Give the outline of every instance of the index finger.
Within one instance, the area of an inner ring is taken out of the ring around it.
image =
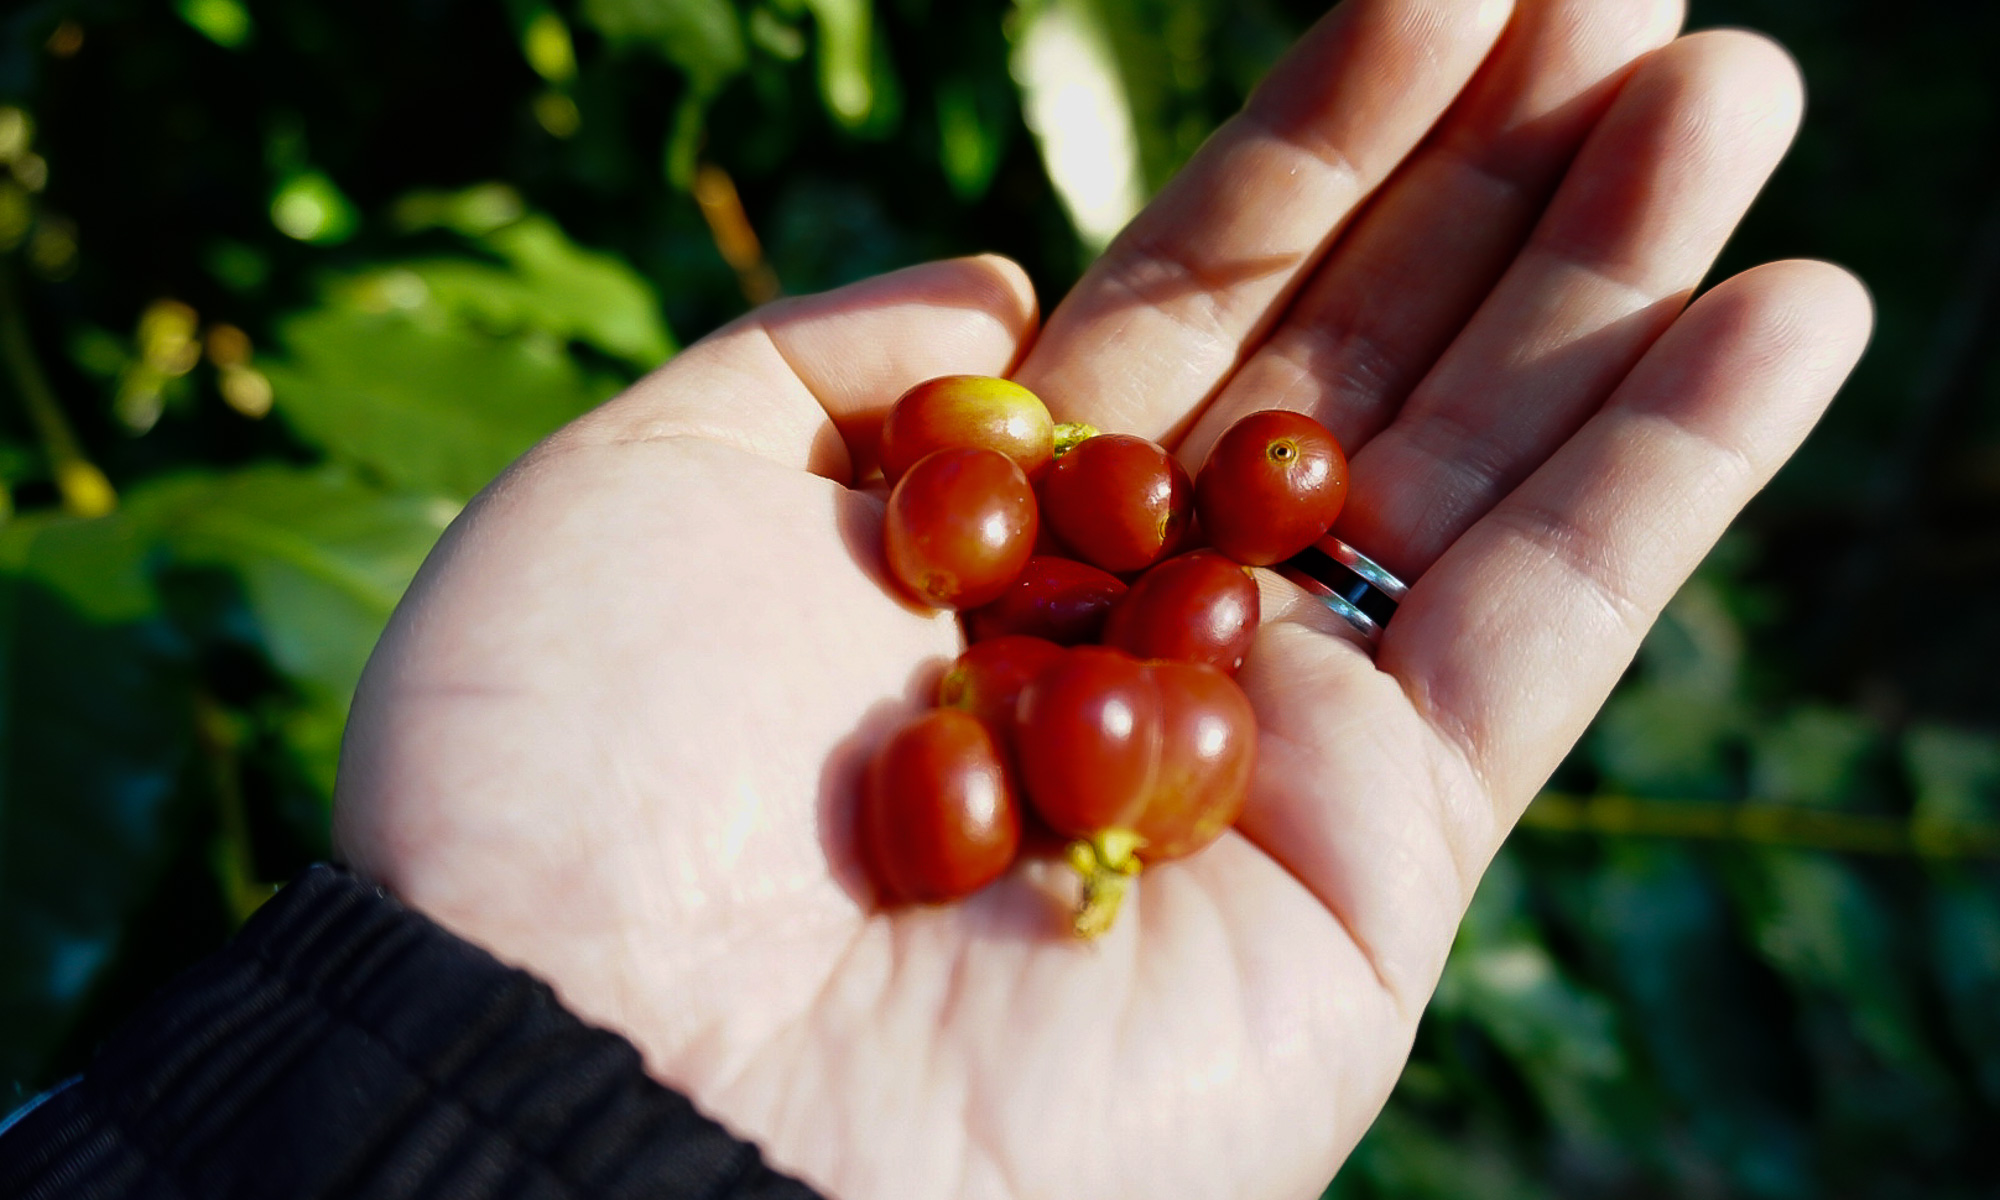
[[[1512,10],[1512,0],[1348,0],[1323,20],[1276,66],[1239,114],[1221,127],[1151,204],[1132,221],[1059,306],[1016,379],[1044,397],[1058,417],[1166,441],[1217,390],[1275,319],[1359,205],[1417,145],[1470,79],[1493,45]]]

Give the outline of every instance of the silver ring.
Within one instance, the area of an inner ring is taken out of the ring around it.
[[[1409,587],[1368,557],[1329,534],[1310,547],[1276,567],[1277,572],[1309,593],[1359,631],[1371,644],[1379,639]]]

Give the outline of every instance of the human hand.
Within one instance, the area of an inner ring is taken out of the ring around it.
[[[1858,355],[1870,318],[1858,284],[1823,264],[1781,263],[1741,275],[1682,307],[1795,128],[1799,83],[1780,51],[1747,34],[1674,37],[1679,6],[1656,0],[1352,0],[1319,26],[1093,269],[1037,336],[1033,296],[1015,268],[993,259],[934,264],[752,313],[536,449],[469,508],[425,567],[380,646],[355,704],[335,818],[349,860],[455,931],[549,980],[572,1009],[633,1039],[654,1073],[833,1197],[1312,1196],[1365,1130],[1396,1079],[1463,910],[1492,852],[1615,683],[1655,615],[1733,516],[1802,438]],[[871,421],[909,384],[938,374],[1012,372],[1068,419],[1172,441],[1192,467],[1235,415],[1270,406],[1312,411],[1353,453],[1352,498],[1338,532],[1415,585],[1372,657],[1314,602],[1266,572],[1266,622],[1241,677],[1262,726],[1255,792],[1238,830],[1195,857],[1147,871],[1111,934],[1088,946],[1065,935],[1066,866],[1031,861],[973,900],[945,908],[877,910],[855,865],[847,827],[861,763],[961,647],[955,621],[899,601],[879,566],[880,498],[848,487]]]

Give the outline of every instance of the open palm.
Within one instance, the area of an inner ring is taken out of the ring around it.
[[[1681,37],[1672,0],[1349,0],[1305,40],[1038,330],[1032,294],[1013,266],[992,258],[933,264],[769,308],[721,331],[532,452],[470,507],[426,566],[369,666],[348,740],[336,820],[344,854],[445,925],[551,981],[572,1009],[633,1039],[653,1072],[828,1194],[841,1197],[1311,1197],[1370,1123],[1397,1076],[1459,919],[1491,853],[1611,688],[1659,608],[1807,430],[1859,353],[1870,317],[1858,285],[1823,264],[1773,264],[1686,300],[1794,132],[1798,78],[1775,47],[1743,33]],[[1148,871],[1112,934],[1088,946],[1065,935],[1066,867],[1033,859],[972,901],[942,909],[877,909],[847,834],[860,764],[962,647],[954,620],[899,601],[879,565],[880,496],[850,488],[873,421],[912,382],[958,372],[1014,374],[1068,418],[1166,440],[1193,466],[1236,415],[1273,406],[1313,412],[1351,449],[1354,496],[1339,532],[1415,585],[1375,655],[1311,600],[1264,572],[1266,621],[1242,677],[1263,729],[1254,795],[1239,829],[1196,857]]]

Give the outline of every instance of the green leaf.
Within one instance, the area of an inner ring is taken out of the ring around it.
[[[1013,37],[1011,72],[1019,85],[1024,120],[1036,138],[1044,168],[1087,254],[1100,252],[1141,206],[1145,196],[1137,132],[1128,93],[1099,7],[1090,0],[1048,0],[1024,7]]]
[[[742,70],[747,62],[747,49],[741,23],[734,8],[725,0],[584,0],[580,15],[610,42],[653,50],[688,74],[695,92],[704,97],[713,96],[729,78]]]
[[[471,259],[418,260],[387,270],[412,274],[430,290],[401,306],[432,304],[496,334],[538,332],[563,340],[581,340],[644,371],[655,367],[675,350],[655,288],[620,258],[577,245],[547,216],[525,214],[519,193],[503,184],[482,184],[455,192],[417,191],[404,196],[395,207],[395,220],[408,231],[447,227],[474,239],[505,265]],[[394,306],[394,281],[380,275],[349,286],[350,295],[367,307]]]
[[[271,274],[272,266],[269,256],[259,248],[227,238],[218,238],[211,242],[203,255],[203,266],[215,280],[233,292],[249,292],[261,287]]]
[[[973,80],[955,77],[940,81],[936,94],[940,165],[954,193],[963,200],[974,201],[986,195],[1002,158],[1012,126],[1004,107],[989,101],[989,94]]]
[[[531,17],[522,31],[522,45],[524,56],[533,70],[551,84],[564,85],[575,78],[577,67],[572,40],[567,26],[559,15],[545,7]]]
[[[1614,787],[1658,795],[1711,797],[1734,790],[1729,754],[1749,724],[1749,711],[1738,691],[1744,651],[1743,635],[1714,585],[1698,577],[1682,589],[1646,638],[1641,651],[1642,674],[1618,689],[1594,723],[1587,742],[1589,755]]]
[[[343,460],[377,473],[395,487],[464,499],[476,492],[537,440],[617,391],[619,381],[588,376],[551,337],[497,337],[459,323],[427,303],[427,286],[407,270],[389,282],[414,285],[415,308],[378,312],[329,304],[289,319],[279,327],[289,358],[261,363],[274,388],[276,410],[306,438]]]
[[[2000,872],[1957,868],[1939,871],[1928,905],[1930,952],[1943,995],[1951,1027],[1967,1071],[1990,1106],[2000,1107]]]
[[[1753,736],[1750,793],[1758,800],[1822,807],[1839,806],[1851,798],[1864,759],[1880,741],[1872,726],[1853,713],[1823,705],[1805,704],[1793,709]]]
[[[128,494],[125,512],[152,531],[162,559],[178,567],[218,568],[237,580],[264,653],[294,691],[272,715],[287,751],[322,802],[331,801],[341,735],[353,691],[373,646],[412,576],[458,508],[455,502],[417,495],[384,493],[337,467],[307,469],[262,464],[227,475],[188,475],[152,482]]]
[[[537,440],[620,389],[623,381],[585,370],[565,349],[575,339],[644,371],[674,351],[655,292],[643,278],[616,257],[578,247],[546,216],[493,219],[518,210],[512,190],[483,186],[456,193],[414,193],[399,204],[399,220],[412,229],[439,224],[480,231],[479,241],[502,261],[439,259],[390,266],[334,281],[321,305],[282,321],[278,334],[288,356],[259,362],[274,388],[275,407],[304,438],[404,489],[467,498]]]
[[[1730,750],[1745,716],[1734,704],[1710,703],[1684,692],[1641,684],[1613,695],[1592,726],[1588,744],[1591,757],[1614,789],[1670,797],[1709,798],[1729,793],[1731,786]]]
[[[1933,969],[1943,994],[1951,1028],[1968,1073],[1990,1105],[2000,1106],[2000,871],[1985,866],[1949,865],[1932,868],[1926,916]],[[1920,831],[2000,819],[2000,740],[1973,731],[1922,724],[1906,734],[1904,752],[1916,796],[1914,819]]]
[[[0,529],[0,1076],[29,1091],[42,1084],[49,1057],[117,951],[121,937],[178,844],[178,787],[194,745],[186,653],[161,620],[144,572],[152,549],[141,523],[122,513],[93,521],[24,517]]]
[[[383,493],[337,468],[302,469],[262,464],[228,475],[182,477],[150,485],[128,497],[128,507],[152,524],[177,564],[226,568],[237,575],[275,666],[316,698],[346,704],[376,639],[419,565],[458,508],[454,503],[412,495]]]
[[[783,62],[795,62],[804,56],[806,49],[805,35],[797,27],[782,20],[768,8],[759,5],[751,11],[748,21],[748,33],[751,42],[767,53]]]
[[[707,102],[700,94],[690,91],[675,107],[663,153],[663,173],[670,184],[681,192],[691,191],[698,168],[701,144],[706,124]]]
[[[281,714],[278,720],[278,732],[285,747],[314,794],[325,808],[329,809],[334,794],[342,742],[352,694],[340,697],[314,690]]]
[[[1747,648],[1741,627],[1728,608],[1721,585],[1704,575],[1689,581],[1672,600],[1642,646],[1640,656],[1648,681],[1689,696],[1721,701],[1737,695]]]
[[[867,124],[877,101],[872,74],[872,14],[870,0],[804,0],[805,7],[812,13],[818,32],[818,80],[823,103],[840,124],[854,130]]]
[[[2000,820],[2000,739],[1974,732],[1935,725],[1917,725],[1905,735],[1904,756],[1915,791],[1915,818],[1920,822],[1947,824],[1972,824]]]
[[[1548,1195],[1521,1168],[1502,1129],[1484,1128],[1448,1136],[1430,1128],[1394,1101],[1381,1113],[1325,1193],[1326,1200],[1346,1200],[1350,1197],[1377,1196],[1408,1200],[1531,1200]]]
[[[393,221],[406,232],[442,227],[454,230],[469,237],[480,237],[522,219],[526,213],[524,200],[516,189],[504,183],[484,183],[453,191],[420,189],[402,196],[393,207]]]
[[[271,200],[270,215],[274,226],[288,237],[315,245],[334,245],[346,241],[358,229],[359,215],[353,205],[330,177],[319,171],[303,170],[289,175],[280,183]]]
[[[1723,1170],[1747,1196],[1804,1197],[1814,1193],[1809,1146],[1800,1123],[1773,1098],[1789,1090],[1801,1067],[1786,1040],[1772,1038],[1759,1013],[1740,1002],[1747,988],[1724,894],[1687,847],[1653,842],[1621,841],[1609,844],[1604,860],[1572,895],[1572,908],[1618,985],[1621,1008],[1667,1092],[1656,1108],[1685,1114],[1705,1161],[1680,1164],[1694,1175]]]
[[[1515,857],[1503,850],[1482,880],[1436,992],[1432,1008],[1441,1017],[1471,1020],[1505,1051],[1536,1092],[1554,1122],[1576,1142],[1609,1145],[1615,1134],[1607,1119],[1611,1092],[1629,1070],[1609,1001],[1570,978],[1552,956],[1525,911],[1525,880]]]
[[[1753,851],[1742,892],[1757,950],[1792,984],[1802,1006],[1819,1018],[1808,1025],[1814,1050],[1828,1076],[1836,1122],[1894,1131],[1888,1136],[1912,1136],[1949,1105],[1948,1087],[1911,984],[1917,976],[1892,913],[1868,884],[1836,857],[1802,850]],[[1872,1061],[1872,1070],[1860,1073],[1850,1065],[1856,1057]]]
[[[141,622],[156,615],[161,604],[150,575],[149,558],[155,551],[150,528],[127,512],[100,519],[76,519],[53,516],[25,517],[0,526],[0,569],[10,578],[31,580],[86,620],[109,625]]]
[[[108,331],[93,325],[78,323],[72,329],[68,349],[71,360],[81,369],[100,380],[115,381],[131,368],[133,355],[129,344]]]
[[[185,22],[218,45],[230,49],[240,49],[250,41],[254,31],[253,20],[241,0],[176,0],[175,9]]]
[[[409,268],[425,281],[435,302],[496,333],[540,332],[562,340],[578,339],[643,371],[654,368],[674,351],[654,288],[620,259],[576,246],[547,217],[531,216],[487,234],[483,241],[506,261],[511,271],[468,260],[436,260],[409,264]]]
[[[1104,28],[1131,105],[1147,191],[1156,191],[1174,174],[1210,130],[1202,94],[1213,72],[1220,24],[1230,7],[1215,0],[1186,0],[1163,6],[1151,0],[1089,0]]]
[[[47,477],[46,460],[38,449],[0,434],[0,496],[8,487],[30,480],[39,480]],[[11,516],[11,511],[0,500],[0,522]]]

